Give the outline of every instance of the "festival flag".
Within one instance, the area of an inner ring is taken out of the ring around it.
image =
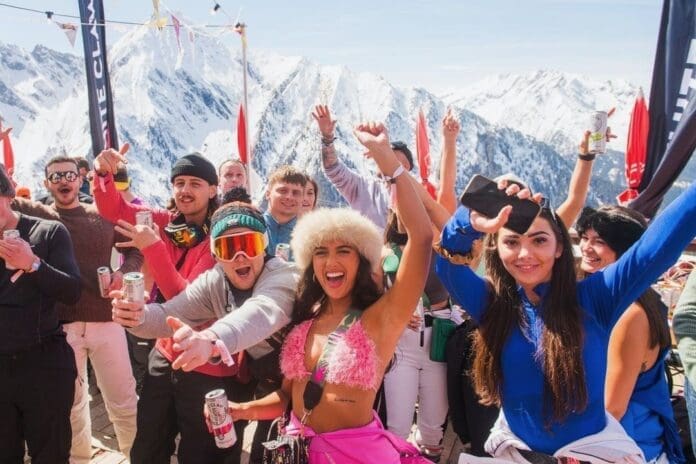
[[[645,169],[639,189],[641,193],[629,206],[652,218],[657,211],[664,196],[684,168],[696,147],[696,86],[693,82],[696,75],[696,3],[692,0],[664,0],[660,29],[653,70],[649,107],[650,113],[649,131]]]
[[[180,30],[181,24],[177,17],[172,14],[171,17],[172,22],[177,42],[177,44],[179,52],[182,50],[180,38]]]
[[[431,196],[435,199],[436,197],[436,188],[429,180],[430,160],[428,134],[427,136],[427,127],[423,111],[420,109],[416,125],[416,146],[421,182]]]
[[[53,21],[65,34],[69,41],[73,48],[76,40],[77,26],[71,23],[64,23]]]
[[[237,141],[239,157],[240,161],[246,166],[248,166],[249,160],[247,149],[247,132],[245,112],[243,104],[240,104],[237,122]]]
[[[649,129],[649,115],[642,89],[640,89],[633,107],[628,131],[627,146],[625,157],[625,173],[627,181],[627,189],[616,197],[618,201],[623,206],[638,196],[638,188],[640,185],[644,170],[647,151],[647,141]]]
[[[152,18],[149,24],[152,27],[156,27],[160,30],[167,25],[167,18],[160,18],[159,11],[159,0],[152,0],[153,8],[153,13]]]
[[[92,143],[92,150],[95,157],[103,150],[109,148],[118,149],[118,145],[114,111],[108,67],[104,12],[102,0],[78,0],[80,12],[86,71],[88,102],[88,110]]]
[[[10,135],[12,128],[2,129],[2,126],[0,122],[0,142],[2,142],[3,148],[3,162],[7,170],[14,169],[14,158],[13,149],[11,144]]]

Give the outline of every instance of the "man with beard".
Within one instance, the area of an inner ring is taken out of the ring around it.
[[[296,224],[302,203],[305,187],[307,183],[307,177],[303,172],[291,166],[283,165],[269,175],[267,191],[265,196],[268,202],[268,208],[264,215],[267,226],[267,231],[269,238],[267,253],[274,256],[276,247],[279,243],[289,244],[291,234]]]
[[[170,171],[174,205],[173,210],[155,209],[126,202],[115,188],[113,176],[120,162],[126,163],[127,144],[120,150],[104,150],[95,160],[95,201],[101,214],[110,221],[119,223],[117,229],[132,240],[119,246],[134,246],[143,253],[147,269],[154,281],[149,303],[162,303],[182,292],[196,277],[214,266],[215,262],[210,251],[210,217],[217,207],[217,173],[214,165],[199,153],[191,153],[178,159]],[[237,366],[206,363],[189,372],[173,369],[172,364],[179,355],[171,338],[160,338],[152,350],[138,405],[138,430],[130,457],[133,464],[145,463],[150,464],[169,463],[175,448],[175,435],[206,436],[212,440],[200,419],[204,393],[217,388],[225,388],[225,378],[237,375]],[[196,441],[189,441],[193,447],[180,447],[178,454],[180,462],[200,462],[196,456]],[[142,225],[134,225],[136,212],[151,210],[155,229]],[[212,324],[212,320],[195,328],[199,330]]]
[[[18,198],[12,202],[13,210],[29,215],[59,221],[67,228],[71,235],[75,256],[81,275],[81,296],[77,304],[57,304],[58,316],[63,321],[68,343],[73,347],[78,373],[71,416],[72,432],[71,463],[89,463],[91,456],[91,426],[87,374],[87,361],[88,357],[94,370],[110,419],[114,425],[121,451],[127,454],[130,450],[135,436],[137,398],[135,392],[135,383],[131,370],[125,333],[122,327],[111,320],[111,308],[109,299],[102,297],[97,276],[97,268],[109,265],[113,246],[124,238],[117,235],[112,224],[102,218],[94,205],[80,203],[78,196],[81,181],[76,160],[63,156],[50,159],[46,165],[44,184],[56,201],[50,206]],[[111,275],[110,290],[120,289],[124,273],[140,270],[143,258],[135,248],[124,251],[125,259],[123,265]]]
[[[70,410],[73,403],[76,371],[74,353],[66,341],[56,309],[56,303],[74,304],[80,297],[80,279],[68,232],[63,225],[54,221],[47,221],[12,211],[10,205],[16,191],[4,166],[0,163],[0,234],[13,229],[19,233],[18,238],[0,238],[0,462],[22,463],[25,452],[25,440],[32,462],[68,464],[70,448]]]

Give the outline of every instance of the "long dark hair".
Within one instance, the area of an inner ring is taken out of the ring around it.
[[[615,253],[617,259],[626,251],[640,238],[647,227],[647,219],[640,213],[630,208],[615,205],[601,207],[595,210],[591,208],[585,208],[577,222],[576,228],[580,237],[588,230],[594,230]],[[637,302],[645,312],[649,325],[649,347],[652,349],[659,345],[660,350],[671,345],[671,338],[666,316],[667,310],[658,293],[649,287],[638,299]]]
[[[310,319],[318,317],[325,310],[322,305],[317,312],[315,308],[317,303],[321,303],[325,297],[325,292],[315,277],[313,266],[310,264],[304,272],[298,286],[297,295],[293,309],[292,323],[297,324]],[[372,272],[370,262],[360,254],[355,283],[351,292],[352,308],[363,311],[373,304],[382,296],[382,292],[372,277]]]
[[[546,427],[550,427],[552,422],[560,422],[572,412],[580,412],[587,406],[588,398],[582,354],[584,335],[581,312],[576,293],[576,278],[570,238],[566,229],[556,218],[555,213],[544,207],[539,215],[550,224],[562,252],[553,265],[548,296],[542,300],[539,316],[543,322],[542,345],[535,355],[542,368],[544,379],[544,411]],[[514,327],[526,328],[516,282],[504,267],[497,250],[497,234],[487,235],[485,251],[486,272],[491,290],[491,301],[481,320],[478,332],[474,333],[474,348],[475,356],[472,371],[475,389],[484,403],[501,405],[501,388],[504,376],[501,360],[503,349]]]

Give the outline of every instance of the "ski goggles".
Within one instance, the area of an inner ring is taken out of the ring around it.
[[[267,242],[266,234],[255,231],[242,232],[237,234],[220,236],[211,241],[211,251],[218,260],[227,262],[232,261],[241,253],[250,258],[254,258],[265,253]]]

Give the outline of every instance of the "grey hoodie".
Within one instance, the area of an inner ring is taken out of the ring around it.
[[[252,357],[259,357],[271,350],[263,341],[289,323],[295,298],[296,289],[299,279],[299,273],[295,265],[276,258],[267,261],[253,288],[251,296],[240,306],[235,303],[233,294],[228,288],[226,276],[219,263],[209,270],[200,275],[175,297],[162,304],[153,303],[145,306],[142,325],[128,330],[140,338],[164,338],[172,336],[172,331],[166,323],[166,316],[177,317],[188,325],[197,326],[216,317],[217,321],[210,328],[226,346],[231,354],[247,349]]]

